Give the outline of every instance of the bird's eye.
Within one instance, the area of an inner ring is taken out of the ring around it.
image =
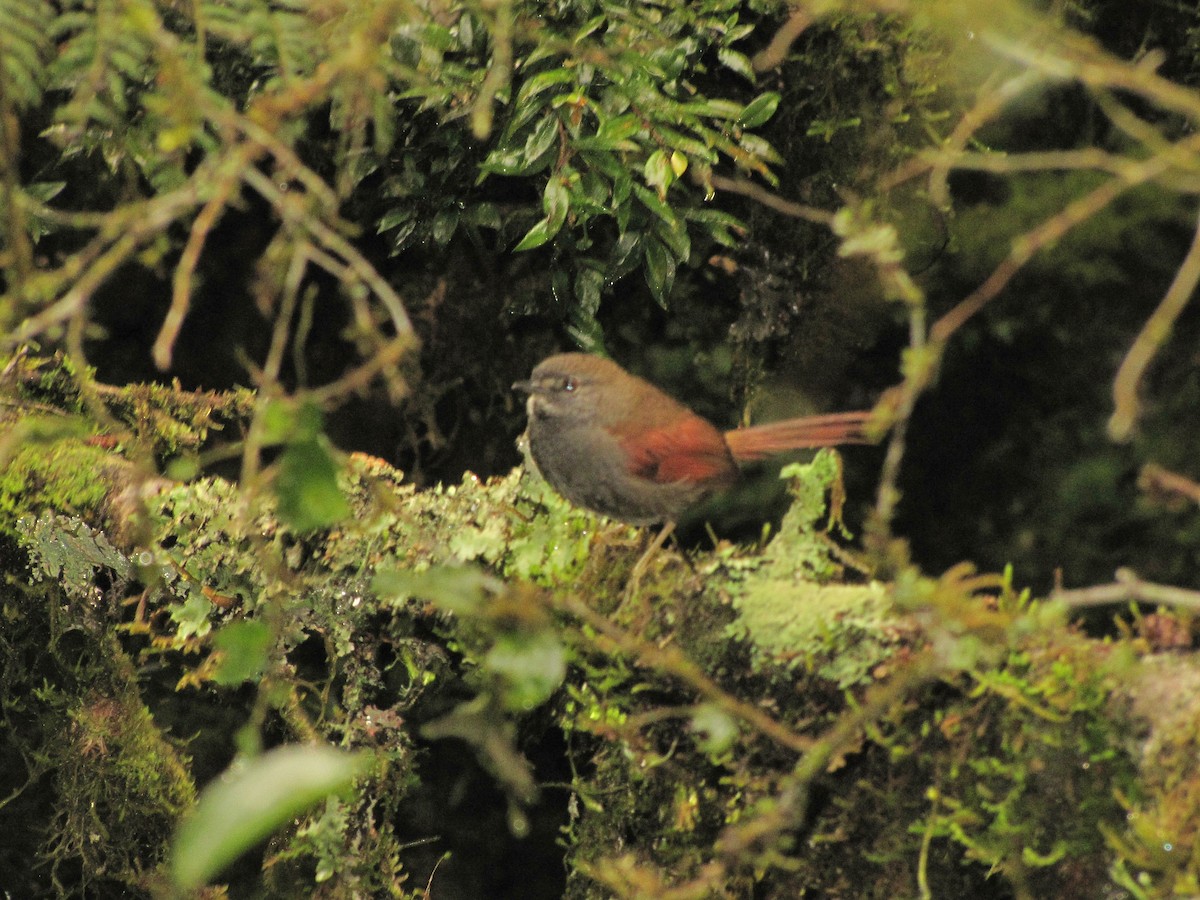
[[[575,392],[577,385],[576,380],[570,377],[564,377],[561,383],[561,389],[565,392]]]

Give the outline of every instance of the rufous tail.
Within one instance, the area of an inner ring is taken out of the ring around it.
[[[734,458],[742,462],[760,460],[788,451],[848,444],[874,443],[866,434],[866,427],[872,415],[868,410],[791,419],[727,431],[724,436]]]

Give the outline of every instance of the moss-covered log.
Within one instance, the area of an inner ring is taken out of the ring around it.
[[[332,527],[299,533],[279,521],[270,489],[249,495],[217,476],[170,482],[81,426],[67,433],[39,430],[59,413],[10,389],[7,427],[34,436],[8,455],[0,482],[5,578],[0,640],[2,654],[4,879],[24,892],[159,891],[167,836],[202,785],[224,768],[253,732],[269,743],[318,741],[371,750],[383,763],[350,801],[330,801],[222,876],[240,890],[257,883],[274,895],[420,894],[427,884],[488,885],[460,853],[436,868],[442,852],[414,839],[436,838],[453,848],[472,817],[492,828],[478,835],[480,860],[550,842],[561,824],[568,897],[799,896],[1170,896],[1195,884],[1197,720],[1187,687],[1200,673],[1190,653],[1164,653],[1174,616],[1133,620],[1124,639],[1098,641],[1073,628],[1062,605],[1032,600],[1000,577],[974,577],[964,568],[933,580],[907,570],[890,585],[865,580],[835,543],[824,505],[839,471],[831,454],[790,471],[795,500],[777,535],[760,547],[718,546],[685,559],[672,549],[653,558],[636,592],[626,582],[642,548],[636,533],[568,508],[526,473],[418,492],[380,460],[351,456],[338,483],[353,513]],[[440,796],[439,764],[472,758],[497,788],[463,787],[471,796]],[[129,446],[154,446],[157,417],[130,424]],[[550,746],[565,778],[546,784]],[[245,643],[247,622],[264,627],[262,644]],[[87,423],[88,411],[63,404],[61,411]]]

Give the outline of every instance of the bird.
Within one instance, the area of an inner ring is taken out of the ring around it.
[[[872,413],[861,411],[804,417],[724,431],[648,381],[630,373],[607,357],[579,352],[554,354],[536,365],[528,380],[516,382],[512,388],[526,393],[528,422],[525,437],[533,464],[547,482],[570,503],[633,526],[665,523],[670,527],[690,507],[712,493],[731,487],[740,478],[741,464],[800,449],[872,442],[866,431]]]

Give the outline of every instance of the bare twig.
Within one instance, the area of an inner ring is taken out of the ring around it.
[[[732,695],[722,689],[693,661],[677,648],[672,646],[662,647],[623,630],[595,611],[579,598],[572,596],[562,596],[552,601],[559,607],[582,621],[613,645],[615,649],[635,657],[643,664],[681,679],[704,698],[735,718],[741,720],[781,746],[796,752],[804,752],[813,745],[812,739],[793,731],[755,706]]]
[[[1037,252],[1060,239],[1073,228],[1090,219],[1124,193],[1159,176],[1174,165],[1171,155],[1160,154],[1137,163],[1121,178],[1113,178],[1069,204],[1059,212],[1013,241],[1009,254],[983,283],[935,323],[930,330],[930,339],[936,343],[943,343],[1002,291],[1012,279]],[[1193,151],[1200,150],[1200,134],[1194,134],[1176,145]]]
[[[796,6],[788,19],[776,32],[767,46],[753,57],[752,64],[755,71],[762,72],[775,68],[783,63],[792,45],[814,21],[812,15],[802,6]]]
[[[708,179],[712,186],[717,189],[746,196],[782,214],[827,226],[831,224],[833,218],[832,214],[818,208],[800,204],[781,197],[755,183],[745,179],[736,179],[714,174]]]
[[[935,205],[944,208],[950,205],[948,181],[949,173],[953,168],[952,160],[962,153],[981,128],[999,115],[1012,100],[1044,80],[1044,76],[1037,72],[1025,71],[1005,81],[997,87],[984,90],[974,106],[964,114],[944,143],[939,157],[947,161],[940,164],[935,163],[930,176],[930,195]]]
[[[1200,505],[1200,484],[1191,479],[1153,463],[1148,463],[1141,468],[1138,480],[1139,487],[1163,493],[1176,494]]]
[[[1059,46],[1052,48],[1031,42],[1019,35],[1007,36],[992,32],[983,36],[985,43],[998,53],[1015,61],[1030,70],[1055,79],[1076,80],[1089,88],[1123,91],[1142,97],[1161,109],[1178,114],[1195,122],[1200,120],[1200,94],[1191,88],[1172,81],[1158,74],[1153,65],[1158,59],[1150,56],[1151,65],[1132,65],[1100,49],[1099,45],[1083,37],[1060,31],[1053,34]]]
[[[394,368],[414,349],[415,341],[410,335],[400,335],[385,344],[370,358],[337,380],[324,385],[309,392],[309,396],[321,407],[329,407],[341,399],[364,389],[378,376]],[[397,401],[403,398],[393,395],[392,400]]]
[[[964,152],[954,153],[939,151],[923,156],[935,166],[964,170],[985,171],[1000,174],[1034,171],[1077,170],[1089,170],[1105,172],[1121,177],[1136,175],[1137,161],[1128,157],[1111,154],[1095,148],[1084,148],[1076,150],[1029,152],[1017,154]]]
[[[202,251],[207,239],[240,183],[241,170],[251,163],[258,148],[242,143],[223,163],[224,173],[216,182],[215,193],[210,197],[194,220],[185,246],[174,272],[171,304],[152,349],[152,357],[159,371],[167,371],[172,363],[173,349],[190,305],[192,280]]]
[[[397,292],[350,242],[323,222],[301,213],[286,201],[286,197],[269,177],[254,169],[249,169],[244,174],[245,181],[271,203],[285,221],[311,234],[319,244],[342,259],[350,271],[375,294],[387,311],[398,334],[413,334],[413,329],[402,300]]]
[[[1121,568],[1116,571],[1113,583],[1077,589],[1055,589],[1050,596],[1051,600],[1061,602],[1072,608],[1082,608],[1129,602],[1142,602],[1200,611],[1200,591],[1143,581],[1129,568]]]
[[[148,241],[199,202],[196,189],[193,183],[143,204],[133,204],[123,209],[121,217],[106,219],[101,234],[94,239],[84,253],[73,256],[53,278],[67,287],[60,298],[37,314],[26,319],[8,335],[0,336],[0,347],[9,347],[28,342],[69,321],[88,301],[95,290]]]
[[[489,5],[494,11],[494,18],[491,24],[492,58],[472,110],[471,129],[476,138],[485,138],[491,131],[494,115],[493,104],[497,95],[510,81],[513,65],[513,49],[515,14],[513,0],[497,0]]]
[[[1192,297],[1200,281],[1200,221],[1198,221],[1191,246],[1172,283],[1158,306],[1139,332],[1121,364],[1113,382],[1114,411],[1108,423],[1108,433],[1113,440],[1123,441],[1128,439],[1139,414],[1138,388],[1145,371],[1159,349],[1168,338],[1177,319]]]

